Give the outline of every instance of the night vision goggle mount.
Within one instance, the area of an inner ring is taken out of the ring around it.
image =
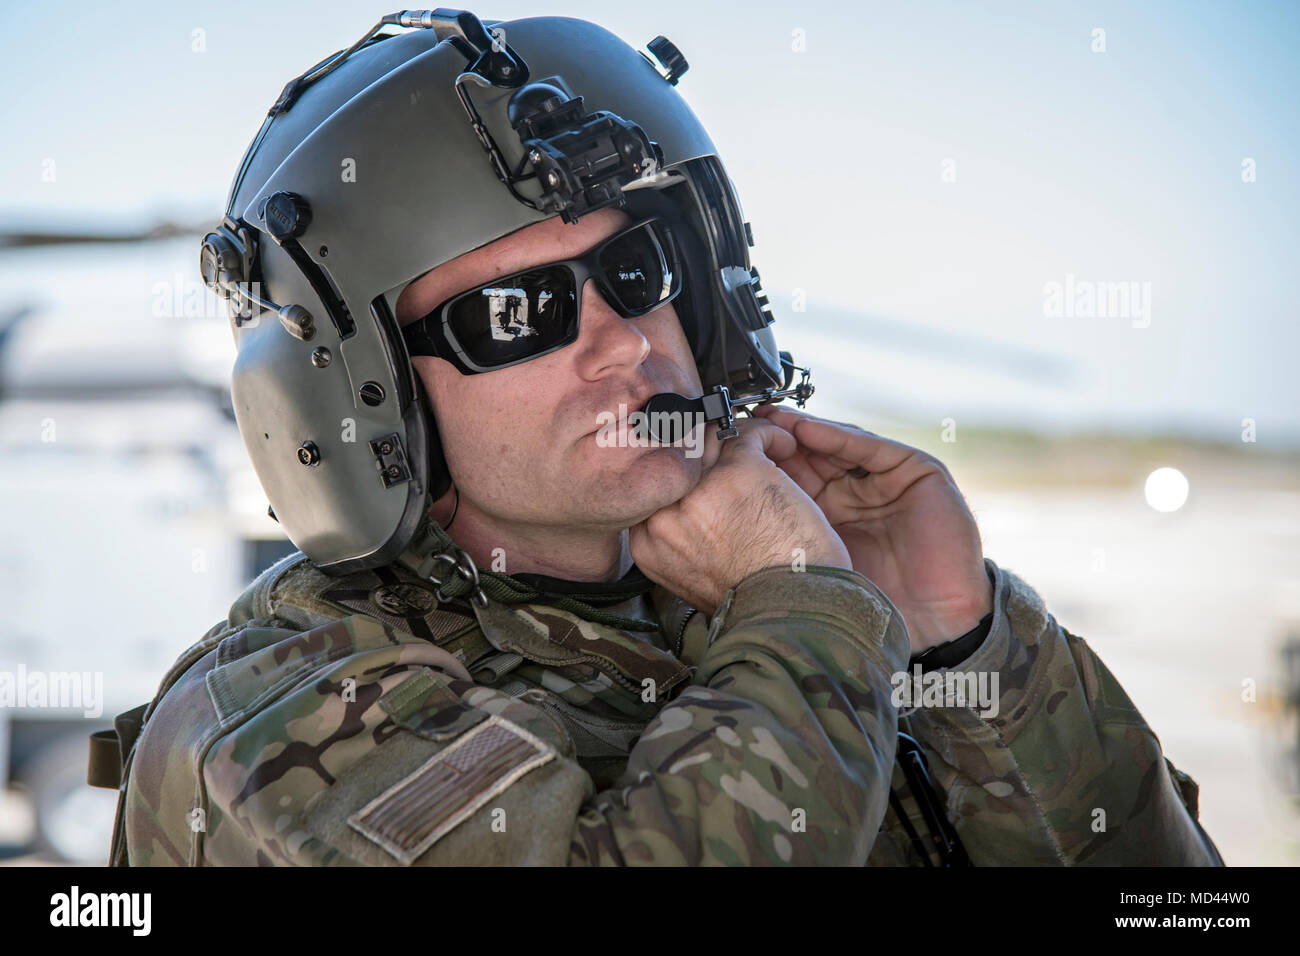
[[[565,222],[575,223],[582,215],[603,207],[624,205],[623,188],[636,180],[651,176],[663,167],[663,150],[636,124],[603,109],[587,113],[582,96],[574,96],[562,88],[560,79],[528,83],[529,67],[509,46],[501,29],[487,31],[472,13],[456,12],[463,34],[451,38],[454,45],[468,58],[469,66],[456,80],[456,90],[468,118],[496,174],[518,201],[548,215],[559,214]],[[471,94],[471,86],[510,92],[505,114],[519,141],[518,155],[513,164],[490,130]],[[662,35],[650,43],[650,49],[668,65],[672,81],[687,69],[686,61]],[[529,197],[518,188],[528,182],[536,183],[537,195]]]
[[[440,7],[433,10],[409,10],[387,15],[351,47],[291,81],[268,113],[272,117],[287,110],[306,87],[332,71],[357,50],[386,36],[378,31],[388,25],[434,30],[438,39],[448,41],[467,58],[467,69],[456,79],[456,89],[471,124],[498,176],[519,202],[572,223],[585,213],[610,205],[623,205],[622,187],[663,168],[663,151],[635,124],[607,111],[585,112],[582,96],[572,96],[555,84],[544,82],[529,84],[530,70],[523,58],[508,45],[503,28],[488,29],[473,12]],[[512,163],[493,135],[469,92],[472,85],[516,92],[508,102],[508,119],[520,138],[518,159]],[[689,68],[684,58],[668,39],[658,36],[647,46],[662,66],[665,79],[672,84]],[[530,197],[520,193],[518,185],[535,180],[540,195]]]
[[[609,205],[623,205],[622,189],[628,183],[653,174],[663,166],[663,151],[635,124],[607,111],[585,112],[582,96],[568,97],[561,89],[548,83],[533,83],[511,98],[510,120],[525,151],[514,171],[507,172],[503,159],[477,115],[464,84],[457,82],[458,91],[498,175],[516,198],[540,211],[559,215],[570,224],[586,213]],[[542,194],[534,201],[522,196],[516,188],[517,184],[535,178]]]

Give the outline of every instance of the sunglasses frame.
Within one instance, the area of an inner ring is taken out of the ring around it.
[[[439,357],[449,361],[463,374],[479,374],[506,368],[544,356],[574,343],[580,335],[583,290],[588,279],[595,280],[603,298],[612,309],[624,318],[637,318],[648,314],[674,300],[682,290],[684,279],[680,245],[673,229],[662,216],[653,215],[644,218],[602,241],[577,257],[534,265],[490,280],[456,294],[401,330],[409,357],[424,355]],[[519,276],[550,268],[567,268],[575,284],[576,300],[572,335],[544,350],[501,364],[482,366],[471,358],[456,337],[450,324],[452,307],[464,299],[482,294],[483,290],[506,283]],[[607,281],[598,260],[609,245],[650,224],[656,224],[667,237],[667,244],[660,242],[673,276],[673,287],[667,297],[644,309],[629,311],[624,309]]]

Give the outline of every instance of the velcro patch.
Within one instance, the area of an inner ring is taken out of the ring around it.
[[[549,762],[556,753],[547,744],[517,725],[494,715],[468,732],[348,818],[348,825],[408,866],[438,840],[529,771]]]

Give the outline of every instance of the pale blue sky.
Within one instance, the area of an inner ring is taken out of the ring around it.
[[[737,186],[758,243],[753,255],[772,294],[781,340],[821,354],[828,381],[857,382],[856,399],[922,416],[965,413],[1041,423],[1177,428],[1231,439],[1244,416],[1259,420],[1260,442],[1300,437],[1300,393],[1294,366],[1300,347],[1293,276],[1300,233],[1299,3],[719,3],[670,1],[654,4],[498,2],[475,10],[486,19],[557,13],[595,20],[639,47],[659,32],[672,38],[693,65],[679,88],[709,128]],[[289,78],[356,38],[390,7],[353,2],[184,4],[143,2],[63,8],[10,0],[0,10],[0,64],[6,149],[0,152],[0,223],[67,225],[219,217],[230,179],[261,117]],[[1045,317],[1043,286],[1071,275],[1081,280],[1150,282],[1151,324],[1141,329],[1124,320]],[[809,310],[793,314],[790,289],[804,289]],[[1093,29],[1106,30],[1106,53],[1091,52]],[[1255,160],[1257,181],[1242,183],[1241,162]],[[46,158],[56,160],[57,182],[40,181]],[[191,51],[193,29],[205,30],[206,53]],[[795,30],[803,30],[805,51],[791,49]],[[957,181],[940,178],[950,158]]]

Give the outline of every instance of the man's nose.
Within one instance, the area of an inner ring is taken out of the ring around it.
[[[582,374],[588,379],[595,379],[611,367],[636,368],[653,350],[649,341],[637,325],[637,320],[624,318],[608,303],[596,282],[590,278],[584,285],[582,293],[579,336],[577,343]]]

